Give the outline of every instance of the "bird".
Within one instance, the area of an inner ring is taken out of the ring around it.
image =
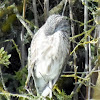
[[[27,85],[31,77],[33,78],[37,93],[38,94],[44,97],[48,96],[49,95],[51,99],[52,95],[52,89],[55,84],[59,78],[62,72],[68,61],[70,49],[70,38],[69,40],[70,34],[70,27],[69,22],[65,17],[58,14],[52,14],[54,15],[50,15],[45,23],[35,34],[31,42],[31,44],[28,52],[28,74],[27,79],[25,84]]]

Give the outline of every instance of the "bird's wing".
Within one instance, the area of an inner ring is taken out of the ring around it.
[[[32,41],[31,46],[31,67],[33,67],[34,71],[34,78],[37,89],[37,91],[42,92],[43,92],[44,88],[48,85],[48,81],[50,80],[54,80],[58,78],[61,72],[62,66],[63,68],[63,63],[65,62],[66,56],[67,55],[69,50],[68,49],[69,47],[68,43],[68,39],[67,39],[68,37],[63,36],[63,32],[62,31],[58,31],[52,35],[48,36],[46,36],[43,34],[42,33],[39,37],[38,34],[34,39],[34,41]]]

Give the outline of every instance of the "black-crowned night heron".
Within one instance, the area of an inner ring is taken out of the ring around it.
[[[31,44],[28,57],[28,75],[26,83],[26,86],[29,81],[31,76],[33,77],[36,89],[39,94],[45,97],[46,97],[49,93],[51,98],[52,94],[52,88],[58,79],[61,73],[63,68],[66,64],[69,57],[69,52],[70,46],[69,39],[70,31],[70,27],[67,20],[63,16],[57,15],[54,14],[49,17],[46,22],[37,32],[33,38]]]

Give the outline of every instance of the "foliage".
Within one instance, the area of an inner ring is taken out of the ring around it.
[[[56,84],[53,89],[53,91],[54,89],[53,94],[56,96],[57,100],[72,100],[72,95],[70,95],[72,94],[68,95],[62,90],[62,92],[57,86]]]
[[[62,90],[63,91],[59,94],[55,92],[54,91],[54,95],[57,97],[57,100],[72,100],[72,96],[70,95],[66,95],[66,93]]]
[[[4,51],[4,47],[3,46],[0,50],[0,64],[6,66],[8,66],[10,64],[9,59],[11,57],[10,53],[8,56],[7,53],[8,52]]]
[[[15,72],[16,76],[15,74],[16,81],[17,79],[20,83],[20,88],[19,86],[17,90],[19,91],[19,93],[25,92],[25,88],[24,87],[27,75],[27,70],[25,66],[24,68],[20,70],[17,72]]]

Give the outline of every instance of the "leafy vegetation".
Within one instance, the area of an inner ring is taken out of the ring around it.
[[[8,66],[10,63],[9,58],[11,57],[10,53],[8,56],[7,53],[8,52],[4,51],[4,47],[3,46],[0,50],[0,65],[3,65]]]

